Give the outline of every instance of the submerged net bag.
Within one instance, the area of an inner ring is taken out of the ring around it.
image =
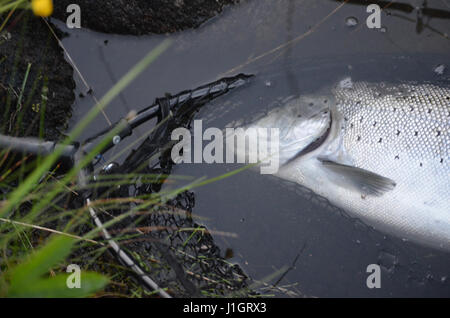
[[[221,255],[221,251],[216,245],[213,238],[205,227],[198,224],[192,219],[191,213],[194,202],[194,196],[192,192],[187,191],[180,194],[175,198],[167,202],[164,206],[156,207],[144,215],[137,215],[124,220],[122,226],[132,223],[134,227],[132,231],[135,235],[132,239],[121,241],[122,248],[127,251],[161,288],[167,288],[168,293],[172,296],[179,297],[224,296],[230,297],[235,296],[245,296],[249,294],[249,280],[239,267],[230,263]],[[135,193],[141,193],[146,190],[141,186]]]

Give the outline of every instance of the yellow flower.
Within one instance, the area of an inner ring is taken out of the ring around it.
[[[53,11],[53,4],[52,0],[32,0],[31,7],[35,15],[43,17],[47,17],[51,15]]]

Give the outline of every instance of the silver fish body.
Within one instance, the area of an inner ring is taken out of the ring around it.
[[[248,126],[279,128],[281,132],[279,150],[281,167],[276,175],[281,178],[299,183],[305,186],[376,228],[403,238],[421,242],[441,249],[450,250],[450,88],[427,84],[405,84],[395,85],[363,82],[353,83],[348,78],[324,93],[295,99]]]

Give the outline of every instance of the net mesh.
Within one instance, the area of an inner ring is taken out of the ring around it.
[[[248,296],[253,293],[250,289],[251,280],[244,273],[238,265],[228,262],[206,227],[197,223],[192,213],[195,203],[195,194],[190,191],[185,191],[162,204],[156,204],[144,209],[135,209],[134,213],[114,225],[109,227],[109,231],[115,236],[122,249],[127,252],[144,271],[162,288],[166,288],[169,294],[176,297],[224,296],[228,297],[239,296]],[[154,183],[141,183],[137,179],[135,184],[124,187],[110,194],[111,197],[130,196],[138,198],[146,195],[158,193]],[[131,203],[118,209],[110,210],[100,216],[104,223],[136,207],[136,203]],[[155,170],[147,167],[144,172],[154,176]]]

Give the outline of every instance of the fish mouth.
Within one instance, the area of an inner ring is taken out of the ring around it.
[[[331,111],[328,111],[329,117],[329,124],[327,128],[322,135],[309,144],[304,148],[298,152],[298,153],[283,164],[283,166],[285,166],[289,164],[295,160],[308,154],[311,153],[316,150],[321,146],[323,145],[330,135],[332,129],[333,123],[333,118],[331,114]]]

